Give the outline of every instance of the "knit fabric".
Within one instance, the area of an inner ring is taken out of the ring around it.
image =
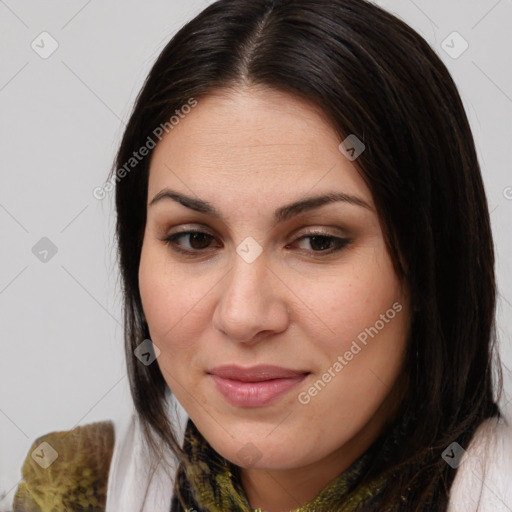
[[[13,503],[13,512],[103,512],[105,508],[108,477],[114,444],[114,427],[111,421],[93,423],[66,431],[52,432],[38,438],[32,445],[22,467],[23,479],[16,491]]]
[[[175,482],[174,494],[170,512],[187,512],[191,510],[199,512],[266,512],[261,509],[252,509],[241,484],[240,468],[218,454],[208,443],[189,418],[185,434],[184,447],[187,458],[180,465]],[[318,495],[309,502],[290,512],[351,512],[362,509],[366,501],[380,493],[384,487],[389,475],[384,475],[368,481],[364,478],[376,454],[390,453],[392,445],[396,446],[401,425],[400,424],[384,442],[377,441],[349,467],[328,484]]]

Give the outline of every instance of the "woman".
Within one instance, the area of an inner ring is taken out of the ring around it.
[[[363,0],[219,0],[182,28],[163,50],[145,82],[127,126],[109,182],[116,185],[117,235],[125,301],[126,356],[137,417],[116,436],[106,499],[106,511],[356,511],[441,511],[512,510],[512,495],[506,483],[512,474],[512,436],[497,407],[500,379],[493,379],[495,287],[493,246],[487,204],[470,128],[458,92],[445,66],[417,33],[392,15]]]

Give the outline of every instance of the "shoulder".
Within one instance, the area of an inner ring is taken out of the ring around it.
[[[115,430],[113,422],[103,421],[76,427],[71,430],[50,432],[36,439],[30,448],[22,467],[22,480],[16,491],[13,503],[13,512],[36,512],[50,510],[57,512],[63,512],[73,510],[84,510],[103,511],[105,507],[107,483],[114,444]]]
[[[512,505],[512,427],[505,419],[489,418],[480,425],[466,450],[462,455],[450,493],[450,504],[447,512],[511,512]]]

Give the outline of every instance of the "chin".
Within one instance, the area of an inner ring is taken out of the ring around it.
[[[219,428],[219,424],[209,418],[206,425],[199,420],[199,424],[194,422],[202,434],[216,452],[234,464],[245,469],[280,470],[290,469],[306,465],[322,454],[314,442],[310,446],[302,440],[299,444],[301,451],[297,450],[297,443],[289,441],[298,438],[298,432],[288,429],[281,425],[276,428],[277,422],[253,422],[249,424],[246,420],[242,422],[230,421],[223,421],[224,428]]]

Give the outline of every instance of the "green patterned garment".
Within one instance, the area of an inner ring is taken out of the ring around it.
[[[33,443],[24,462],[22,470],[23,478],[16,491],[13,503],[13,512],[105,512],[108,477],[114,443],[114,428],[112,422],[106,421],[77,427],[69,431],[53,432],[40,437]],[[180,465],[176,479],[170,512],[266,512],[260,509],[252,509],[241,484],[240,468],[219,455],[201,435],[190,419],[186,427],[184,448],[189,461]],[[377,459],[384,460],[394,451],[404,433],[404,423],[403,418],[384,439],[377,440],[364,454],[326,486],[313,500],[290,512],[355,512],[372,510],[372,506],[364,506],[369,499],[381,493],[390,477],[388,473],[370,481],[365,477],[373,461]],[[385,512],[393,512],[392,506]]]
[[[239,468],[221,456],[213,449],[199,432],[190,419],[186,427],[184,448],[189,460],[180,465],[176,480],[171,512],[187,512],[191,510],[199,512],[265,512],[263,509],[252,509],[241,484]],[[395,428],[385,442],[377,441],[348,468],[332,481],[311,501],[289,512],[349,512],[364,510],[365,502],[382,491],[387,480],[387,474],[369,481],[363,480],[377,452],[389,452],[389,445],[397,442],[396,435],[400,428]]]
[[[105,508],[108,477],[114,443],[114,427],[111,421],[93,423],[66,431],[52,432],[38,438],[32,445],[22,467],[23,481],[18,485],[13,502],[13,512],[103,512]]]

